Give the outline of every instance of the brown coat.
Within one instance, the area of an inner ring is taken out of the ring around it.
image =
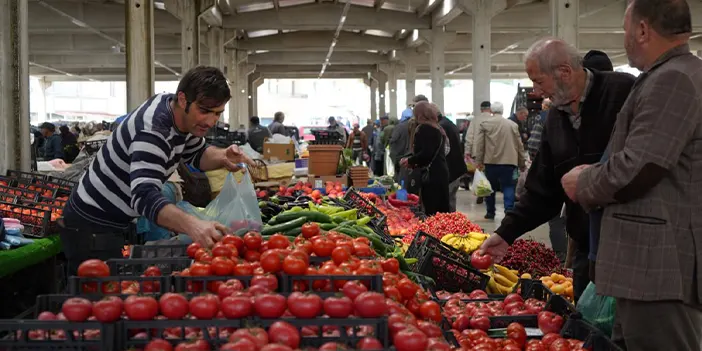
[[[584,170],[579,176],[577,184],[577,200],[586,210],[604,206],[596,269],[597,294],[642,301],[677,300],[699,305],[702,298],[702,61],[690,53],[688,45],[684,45],[669,51],[648,71],[640,75],[618,116],[610,143],[611,153],[607,161]]]
[[[361,149],[365,151],[366,150],[368,149],[368,140],[366,135],[363,131],[359,130],[361,142]],[[348,140],[347,138],[346,148],[352,149],[356,131],[352,130],[350,134]]]

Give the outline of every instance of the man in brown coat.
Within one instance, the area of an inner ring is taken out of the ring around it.
[[[628,6],[625,17],[625,46],[630,65],[642,71],[627,101],[620,111],[610,143],[610,157],[601,164],[578,166],[561,179],[567,195],[586,209],[604,207],[595,276],[597,293],[617,298],[616,321],[613,338],[628,350],[700,350],[702,337],[702,197],[702,61],[690,53],[688,42],[692,30],[690,10],[685,0],[633,0]]]

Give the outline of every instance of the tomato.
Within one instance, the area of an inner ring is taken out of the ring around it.
[[[309,264],[309,254],[305,251],[301,249],[296,249],[286,255],[292,256],[296,258],[302,259],[308,266]]]
[[[381,342],[377,339],[373,337],[365,337],[359,341],[356,345],[357,350],[374,350],[376,350],[374,351],[386,349],[385,348]]]
[[[368,291],[367,287],[358,281],[347,281],[343,286],[341,290],[344,294],[346,296],[353,300],[360,294]]]
[[[288,309],[292,315],[298,318],[309,319],[317,317],[321,312],[323,308],[323,302],[319,295],[313,294],[304,294],[300,292],[293,292],[288,296],[287,303]]]
[[[234,235],[225,235],[220,242],[226,245],[234,245],[239,253],[244,252],[245,248],[244,240],[238,236]]]
[[[237,264],[236,264],[233,271],[233,275],[238,276],[245,276],[252,275],[253,273],[254,267],[248,262],[241,262]]]
[[[257,351],[257,347],[255,343],[248,339],[241,339],[235,342],[227,343],[219,347],[219,351]]]
[[[114,296],[110,297],[103,298],[103,299],[92,304],[92,315],[99,321],[105,323],[109,323],[114,322],[120,319],[123,309],[123,303],[121,299],[117,297]]]
[[[162,273],[159,267],[155,266],[149,266],[144,272],[144,276],[150,277],[151,276],[162,276]]]
[[[354,242],[353,246],[355,255],[359,256],[360,257],[370,257],[375,255],[375,253],[370,247],[370,246],[364,243],[356,242]]]
[[[476,268],[481,270],[488,269],[492,264],[492,257],[488,254],[482,254],[481,255],[480,250],[475,250],[471,256],[471,265]]]
[[[189,311],[189,304],[187,299],[183,295],[172,293],[166,293],[160,297],[159,302],[159,307],[162,315],[169,319],[177,320],[181,319],[187,315]]]
[[[304,275],[310,265],[302,259],[296,256],[290,255],[284,258],[283,263],[283,270],[286,274],[293,275]]]
[[[397,274],[399,271],[399,261],[395,258],[390,258],[383,260],[381,265],[382,265],[383,272],[387,272]]]
[[[286,257],[277,250],[269,250],[264,252],[261,256],[260,261],[261,266],[265,272],[276,273],[280,271],[283,267],[283,261]]]
[[[234,270],[235,265],[233,261],[229,257],[225,256],[216,256],[212,261],[210,267],[213,274],[219,276],[225,276],[232,275]],[[224,249],[229,250],[228,248],[224,247]]]
[[[173,350],[173,346],[168,341],[161,339],[153,339],[144,347],[143,351],[171,351]]]
[[[231,296],[236,292],[244,290],[244,285],[237,279],[231,279],[218,286],[217,292],[218,298],[222,299],[226,297]]]
[[[243,238],[244,243],[247,249],[250,250],[257,250],[261,248],[262,242],[263,241],[262,237],[259,233],[251,231],[251,232],[246,233]]]
[[[286,345],[276,344],[270,344],[266,345],[258,351],[293,351],[293,348],[290,347]]]
[[[290,245],[290,240],[285,235],[278,233],[277,234],[273,234],[268,241],[268,245],[269,249],[284,249],[289,247]]]
[[[337,246],[337,247],[333,249],[331,256],[333,261],[338,265],[339,265],[347,261],[351,258],[351,253],[349,249],[347,247]]]
[[[548,333],[543,336],[542,340],[541,340],[544,345],[548,347],[556,340],[561,339],[561,336],[557,333]]]
[[[229,296],[222,299],[221,303],[220,308],[224,316],[228,319],[238,319],[248,317],[252,314],[253,310],[253,305],[250,298],[245,296]]]
[[[314,238],[312,242],[313,244],[313,253],[320,257],[327,257],[331,256],[332,252],[336,246],[334,242],[326,237],[320,236]]]
[[[205,340],[199,339],[201,340],[195,340],[179,343],[176,347],[174,351],[207,351],[211,350],[210,345]]]
[[[546,311],[541,311],[537,316],[539,329],[545,334],[552,333],[559,333],[564,323],[564,318],[552,312]]]
[[[246,250],[244,254],[244,259],[248,262],[257,262],[260,260],[261,254],[259,251],[250,250]]]
[[[471,328],[476,329],[482,330],[486,331],[490,329],[490,320],[488,316],[478,316],[474,315],[474,316],[470,318],[470,324]]]
[[[332,318],[346,318],[353,313],[354,308],[354,304],[352,300],[346,296],[338,297],[333,296],[325,299],[323,303],[323,307],[325,314]]]
[[[416,328],[407,328],[396,333],[393,337],[393,344],[397,351],[423,351],[427,350],[428,342],[427,336]]]
[[[258,349],[262,348],[264,346],[269,343],[268,333],[263,328],[246,328],[244,329],[239,329],[230,335],[229,340],[230,342],[234,342],[240,339],[247,339],[253,341]]]
[[[268,328],[269,338],[271,343],[277,343],[282,344],[294,349],[298,348],[300,343],[300,336],[299,332],[296,327],[286,322],[282,321],[276,321]]]
[[[475,290],[471,292],[469,296],[469,299],[475,300],[480,299],[486,299],[488,298],[488,294],[485,291],[481,290]]]
[[[364,318],[376,318],[386,314],[387,308],[384,295],[376,292],[363,292],[354,299],[354,308],[358,316]]]
[[[261,286],[265,287],[268,291],[272,292],[278,290],[278,280],[276,276],[271,274],[265,274],[263,275],[258,275],[253,277],[250,284],[252,286]]]
[[[426,301],[420,305],[420,314],[423,319],[433,321],[439,323],[442,321],[441,308],[437,302],[433,301]]]
[[[110,271],[108,265],[104,262],[100,260],[96,259],[90,259],[82,262],[79,266],[77,272],[79,277],[105,277],[110,275]]]
[[[198,262],[194,262],[190,267],[190,275],[195,276],[208,276],[212,275],[212,270],[210,265],[205,263]]]
[[[124,302],[124,310],[127,317],[131,320],[141,321],[154,319],[158,315],[159,303],[152,297],[131,295]]]
[[[281,295],[277,294],[266,293],[258,295],[254,299],[254,309],[256,313],[259,317],[266,318],[280,318],[284,314],[287,307],[287,302],[285,297]]]
[[[407,278],[403,278],[397,283],[397,287],[400,293],[404,299],[409,299],[413,297],[416,293],[419,288],[416,284]]]
[[[218,244],[215,244],[211,251],[211,254],[214,258],[219,257],[223,257],[230,258],[232,255],[232,250],[228,247],[221,243],[216,243]]]
[[[201,320],[207,320],[212,319],[218,314],[220,307],[219,300],[216,295],[208,294],[192,297],[189,303],[189,307],[191,315]]]
[[[343,344],[335,342],[328,342],[319,347],[318,351],[333,351],[344,350],[348,350],[347,346]]]
[[[569,351],[571,350],[570,343],[565,339],[557,339],[551,343],[548,350],[551,351]]]
[[[507,338],[515,341],[520,348],[525,346],[527,338],[527,335],[524,327],[519,323],[513,322],[508,325],[507,330]]]

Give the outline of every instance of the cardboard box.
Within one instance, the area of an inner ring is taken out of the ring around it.
[[[336,182],[340,182],[342,186],[348,186],[348,177],[344,174],[332,176],[316,176],[310,174],[308,177],[308,182],[311,183],[313,188],[325,188],[327,181]]]
[[[279,144],[264,142],[263,147],[263,155],[264,159],[274,161],[294,161],[295,157],[295,149],[294,144]]]

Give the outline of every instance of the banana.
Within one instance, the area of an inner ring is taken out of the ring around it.
[[[469,237],[479,241],[481,242],[487,239],[488,237],[488,235],[486,234],[474,232],[470,232],[468,235]]]
[[[441,238],[441,242],[449,244],[447,243],[449,243],[451,239],[455,237],[455,234],[447,234]]]
[[[513,289],[513,287],[510,287],[504,286],[496,282],[496,287],[500,294],[506,295],[512,293]]]
[[[513,288],[516,283],[511,281],[499,272],[494,273],[495,281],[499,284],[504,286],[507,287]]]
[[[497,284],[493,276],[491,275],[487,285],[487,291],[490,295],[490,293],[495,294],[499,294],[500,292],[497,286]]]
[[[507,268],[503,266],[496,264],[495,263],[495,267],[499,273],[512,283],[515,284],[519,281],[519,277]]]

